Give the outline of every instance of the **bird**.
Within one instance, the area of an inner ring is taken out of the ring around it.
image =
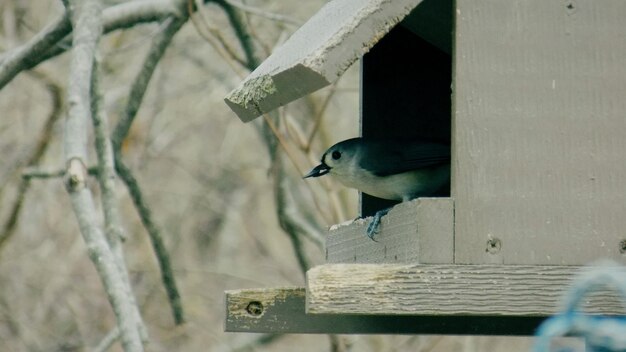
[[[345,140],[335,144],[326,150],[322,155],[320,164],[311,169],[303,178],[320,177],[328,174],[347,187],[356,189],[363,193],[379,198],[404,202],[420,197],[431,196],[450,183],[450,145],[418,139],[405,140],[399,139],[377,139],[358,137]],[[366,235],[373,240],[378,231],[381,219],[392,208],[387,208],[377,212],[366,230]]]

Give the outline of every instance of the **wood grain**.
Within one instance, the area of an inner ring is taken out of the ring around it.
[[[619,244],[626,236],[626,163],[623,158],[626,147],[626,42],[623,35],[626,30],[626,2],[621,0],[578,2],[554,0],[458,0],[456,4],[456,38],[454,90],[452,196],[455,200],[455,255],[457,263],[477,263],[581,265],[597,258],[609,258],[625,262],[626,257],[619,252]],[[486,242],[493,237],[500,240],[501,251],[486,252]]]
[[[543,318],[536,317],[498,317],[468,316],[464,318],[445,316],[370,315],[334,314],[305,314],[305,288],[292,288],[252,289],[227,291],[225,299],[226,309],[225,332],[281,333],[388,334],[445,334],[516,335],[531,335]],[[260,302],[263,309],[253,311],[259,314],[249,314],[247,307],[252,303],[257,307]]]
[[[381,220],[380,233],[375,236],[376,241],[373,241],[365,235],[367,225],[372,218],[357,220],[349,224],[338,225],[331,228],[326,244],[326,257],[327,263],[453,263],[454,234],[453,223],[454,204],[450,198],[418,198],[418,199],[397,205]]]
[[[494,316],[548,316],[559,311],[559,303],[565,291],[580,268],[571,266],[487,265],[430,265],[332,264],[315,267],[307,272],[307,313],[316,314],[447,315]],[[625,309],[613,292],[603,292],[599,294],[592,294],[586,301],[585,311],[593,313],[626,315]]]

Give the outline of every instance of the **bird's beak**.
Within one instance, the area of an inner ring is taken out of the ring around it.
[[[328,173],[329,172],[331,168],[329,166],[322,162],[322,163],[314,168],[306,174],[303,178],[316,177],[322,176]]]

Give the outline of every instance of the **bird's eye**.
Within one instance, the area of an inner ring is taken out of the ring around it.
[[[341,152],[337,151],[333,151],[331,155],[333,160],[337,160],[341,158]]]

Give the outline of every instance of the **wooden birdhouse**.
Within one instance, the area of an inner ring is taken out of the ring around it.
[[[570,1],[531,0],[333,0],[328,3],[225,99],[227,103],[245,122],[331,83],[359,58],[361,66],[361,131],[364,136],[432,139],[451,143],[451,183],[449,193],[396,205],[383,220],[377,243],[364,236],[365,220],[332,227],[326,241],[327,263],[307,272],[307,288],[232,291],[227,293],[227,331],[358,333],[530,334],[541,320],[557,311],[559,298],[578,268],[602,257],[626,263],[626,15],[625,0]],[[608,297],[588,304],[591,313],[624,314],[624,309]],[[389,205],[383,201],[362,197],[363,216]]]

